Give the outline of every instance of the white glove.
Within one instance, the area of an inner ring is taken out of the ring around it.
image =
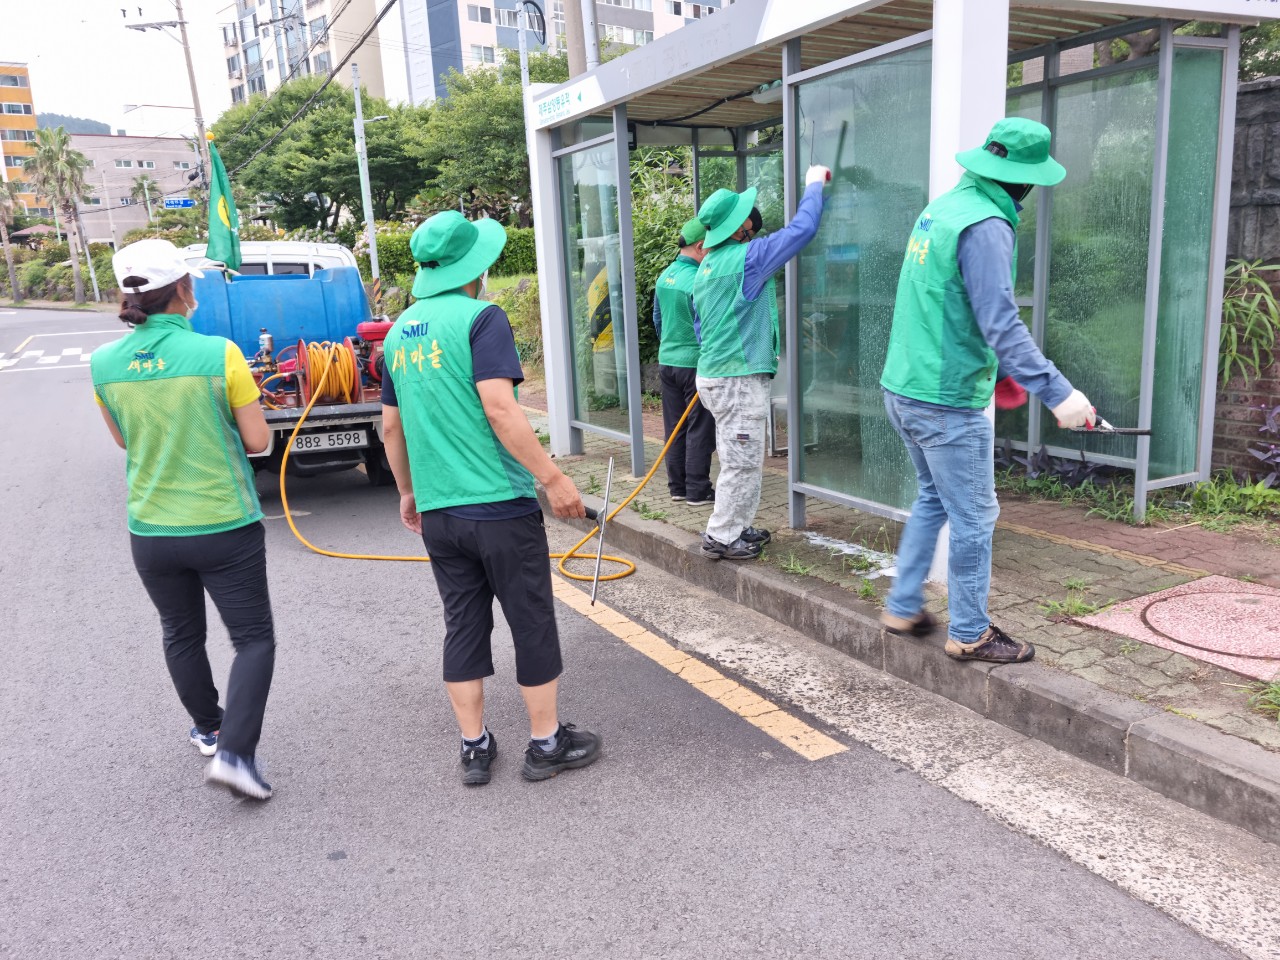
[[[811,165],[806,172],[805,181],[806,188],[811,185],[817,183],[825,184],[831,181],[831,170],[825,166],[817,165]]]
[[[1092,428],[1096,419],[1096,413],[1088,399],[1081,391],[1073,389],[1068,398],[1057,406],[1051,409],[1060,427],[1070,429],[1086,426]]]

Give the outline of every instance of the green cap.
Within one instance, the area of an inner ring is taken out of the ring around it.
[[[696,217],[705,227],[707,232],[703,242],[705,248],[710,249],[725,241],[742,227],[749,217],[757,195],[757,189],[753,187],[739,194],[723,188],[716,191],[703,203]]]
[[[1066,176],[1066,170],[1049,155],[1051,131],[1041,123],[1023,118],[1011,117],[1000,120],[995,124],[982,147],[958,153],[955,158],[966,170],[983,177],[1012,184],[1029,184],[1043,186],[1055,186]]]
[[[688,220],[681,228],[680,233],[682,245],[686,246],[693,245],[704,239],[707,231],[702,222],[696,218]]]
[[[429,218],[413,232],[409,246],[418,268],[412,289],[414,298],[422,298],[461,288],[480,277],[499,257],[507,241],[506,229],[494,219],[484,218],[472,222],[456,211],[445,211]]]

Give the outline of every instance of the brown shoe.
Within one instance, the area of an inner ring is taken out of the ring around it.
[[[880,614],[881,627],[888,633],[897,636],[904,636],[923,637],[933,632],[939,624],[936,618],[926,611],[922,611],[913,618],[909,619],[898,617],[885,611]]]
[[[992,623],[977,640],[971,643],[962,643],[948,636],[944,650],[948,656],[958,660],[974,660],[1002,664],[1028,662],[1034,657],[1035,649],[1031,643],[1012,639]]]

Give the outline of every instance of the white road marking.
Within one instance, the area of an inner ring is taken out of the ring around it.
[[[43,350],[27,350],[21,355],[21,359],[25,359],[43,356],[44,352]]]
[[[18,362],[19,358],[14,358],[12,359],[0,360],[0,370],[10,367],[14,365]]]
[[[30,367],[0,370],[1,374],[11,374],[23,372],[59,372],[69,369],[87,368],[91,365],[88,363],[80,364],[61,364],[57,366],[34,367]],[[11,361],[0,361],[0,366],[13,362]]]
[[[75,355],[83,355],[83,350],[79,347],[70,347],[62,350],[62,356]]]
[[[62,357],[58,355],[52,356],[42,356],[37,361],[38,364],[54,364],[59,362]]]
[[[70,331],[47,333],[41,333],[33,335],[32,339],[37,338],[61,336],[85,336],[101,334],[124,334],[129,331],[121,328],[110,330],[80,331]]]
[[[312,514],[308,511],[292,510],[289,513],[294,517],[310,516]],[[277,515],[264,514],[264,520],[281,520],[285,519],[284,513]]]

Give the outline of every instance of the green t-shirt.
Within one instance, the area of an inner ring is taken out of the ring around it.
[[[660,364],[671,367],[694,368],[698,366],[700,347],[694,328],[693,291],[699,263],[688,256],[681,255],[662,272],[655,284],[655,298],[661,318],[660,346],[658,359]]]

